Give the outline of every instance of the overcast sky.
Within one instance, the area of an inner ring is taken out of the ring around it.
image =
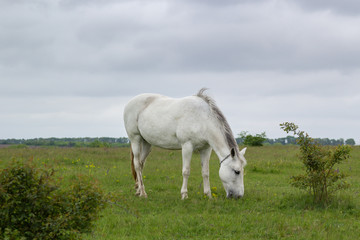
[[[215,99],[227,118],[235,135],[244,130],[254,134],[265,131],[268,137],[273,138],[287,136],[278,126],[285,121],[293,121],[313,137],[344,138],[354,138],[360,144],[360,1],[354,0],[262,0],[254,1],[216,0],[131,1],[123,0],[0,0],[0,139],[13,138],[57,137],[121,137],[126,136],[122,118],[124,106],[133,96],[145,92],[154,92],[178,98],[195,94],[201,87],[209,87],[208,93]]]

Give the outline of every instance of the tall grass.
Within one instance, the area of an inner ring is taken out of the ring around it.
[[[226,195],[218,175],[219,161],[213,153],[210,160],[210,182],[214,199],[208,199],[203,195],[200,158],[196,152],[193,156],[188,188],[189,199],[182,201],[180,191],[182,182],[181,167],[181,152],[162,150],[155,147],[149,156],[144,169],[144,181],[148,197],[147,199],[135,197],[134,182],[131,174],[129,148],[40,148],[16,149],[6,148],[0,149],[0,168],[4,167],[13,159],[32,159],[37,164],[53,167],[67,182],[73,181],[80,174],[96,178],[104,191],[112,195],[114,200],[102,213],[103,217],[97,221],[93,233],[88,235],[85,239],[213,239],[357,239],[360,234],[360,195],[360,147],[354,147],[350,159],[340,165],[340,170],[349,174],[350,189],[339,192],[327,207],[314,206],[306,194],[290,186],[290,177],[303,171],[302,164],[297,157],[299,150],[297,146],[268,146],[264,147],[250,147],[245,154],[248,162],[245,172],[245,197],[239,200],[226,199]]]

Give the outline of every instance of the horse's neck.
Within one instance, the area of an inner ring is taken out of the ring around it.
[[[213,150],[214,150],[218,157],[220,161],[230,154],[231,150],[227,143],[227,142],[224,135],[219,130],[217,131],[213,131],[213,133],[208,141],[209,141],[209,144]],[[215,128],[213,129],[217,129],[219,128]]]

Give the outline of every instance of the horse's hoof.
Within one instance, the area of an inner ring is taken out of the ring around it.
[[[139,195],[140,197],[147,198],[147,194],[145,193]]]
[[[188,198],[188,194],[186,193],[182,193],[182,200],[183,200]]]

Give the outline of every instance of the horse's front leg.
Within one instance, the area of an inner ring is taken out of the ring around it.
[[[181,195],[183,200],[184,199],[188,198],[188,192],[187,188],[188,180],[190,173],[190,167],[191,159],[193,151],[193,147],[191,143],[189,142],[187,143],[185,143],[182,147],[182,160],[183,164],[182,168],[183,182],[181,190]]]
[[[210,147],[201,151],[200,152],[201,161],[202,167],[202,173],[204,189],[204,194],[208,196],[210,198],[212,197],[211,194],[209,176],[209,161],[212,150]]]

